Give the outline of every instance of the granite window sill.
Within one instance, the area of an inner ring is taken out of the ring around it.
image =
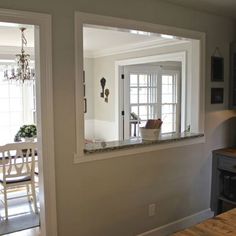
[[[143,140],[140,138],[134,138],[127,140],[122,141],[102,142],[86,144],[83,154],[79,155],[75,154],[74,163],[80,163],[106,159],[122,156],[138,154],[153,151],[178,147],[182,147],[188,145],[196,144],[205,142],[205,138],[203,133],[182,133],[178,134],[161,135],[159,139],[151,141]]]
[[[117,150],[134,148],[152,145],[156,145],[160,144],[176,142],[195,138],[204,137],[204,134],[198,133],[181,133],[179,134],[171,134],[161,135],[158,140],[143,140],[140,138],[133,138],[126,140],[119,141],[101,142],[90,143],[85,145],[84,154],[89,154],[105,152]]]

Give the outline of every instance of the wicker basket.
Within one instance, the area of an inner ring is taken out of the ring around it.
[[[145,140],[158,140],[160,133],[161,129],[147,129],[143,127],[140,127],[140,134],[142,139]]]

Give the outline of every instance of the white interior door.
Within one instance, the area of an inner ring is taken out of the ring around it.
[[[145,126],[147,119],[157,119],[161,114],[161,104],[159,103],[161,94],[160,91],[160,86],[158,85],[160,78],[160,72],[157,66],[148,66],[136,65],[134,66],[125,66],[124,69],[124,138],[126,139],[139,136],[139,127]]]
[[[180,100],[179,93],[180,85],[180,72],[177,70],[165,70],[162,66],[136,65],[124,66],[124,77],[123,84],[124,96],[123,109],[124,113],[123,120],[123,136],[125,140],[134,137],[139,137],[139,127],[144,127],[148,119],[156,119],[160,118],[163,120],[162,133],[174,133],[179,131],[179,125],[178,127],[180,116]]]

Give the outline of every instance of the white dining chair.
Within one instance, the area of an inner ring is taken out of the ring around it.
[[[33,202],[35,213],[38,213],[36,198],[34,177],[35,167],[35,155],[36,151],[37,143],[33,142],[22,142],[20,143],[15,143],[7,144],[3,146],[0,146],[0,155],[2,160],[2,164],[0,167],[2,170],[0,178],[0,183],[2,186],[1,192],[3,195],[3,199],[2,201],[4,205],[5,209],[5,218],[8,219],[8,200],[24,197],[28,197],[29,202],[31,203],[31,197]],[[8,189],[18,188],[19,187],[26,187],[26,194],[21,195],[12,197],[9,197]]]

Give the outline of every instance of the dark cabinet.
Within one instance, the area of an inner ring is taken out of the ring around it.
[[[230,46],[230,78],[229,95],[230,95],[229,100],[229,108],[232,109],[236,109],[236,42],[232,42]]]
[[[216,215],[236,207],[236,148],[227,148],[213,151],[212,170],[212,178],[211,199],[211,209]]]

